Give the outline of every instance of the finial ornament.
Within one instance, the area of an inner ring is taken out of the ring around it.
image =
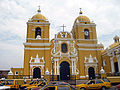
[[[40,4],[38,7],[40,8],[36,11],[39,13],[41,12],[40,7]]]
[[[82,14],[82,10],[81,9],[83,8],[80,8],[80,10],[79,14]]]

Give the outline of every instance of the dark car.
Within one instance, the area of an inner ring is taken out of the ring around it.
[[[57,82],[51,82],[46,85],[40,89],[38,90],[76,90],[73,86],[65,82],[59,82],[55,81]]]

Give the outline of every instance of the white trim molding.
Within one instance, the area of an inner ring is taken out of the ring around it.
[[[26,50],[50,50],[50,48],[23,48]]]
[[[76,40],[87,41],[97,41],[97,39],[78,39]]]
[[[27,22],[27,24],[31,24],[35,25],[33,24],[37,25],[36,24],[40,26],[51,25],[50,24],[49,22]],[[42,24],[43,25],[41,25],[41,24]]]
[[[79,46],[88,47],[101,47],[103,45],[99,44],[78,44],[80,43],[76,44]]]
[[[28,38],[25,40],[49,40],[49,38],[44,38],[38,39],[32,38]]]
[[[61,40],[66,41],[73,41],[75,39],[71,38],[54,38],[54,40],[60,40],[63,41]]]
[[[22,43],[26,46],[50,46],[52,44],[50,43]]]
[[[82,48],[78,48],[78,50],[89,51],[95,51],[98,50],[96,51],[101,50],[103,49],[90,49]]]
[[[86,78],[86,76],[80,76],[80,78]]]

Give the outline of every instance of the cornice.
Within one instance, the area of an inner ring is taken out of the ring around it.
[[[88,27],[96,27],[96,24],[94,23],[88,24],[76,23],[75,26]]]
[[[31,24],[31,25],[40,25],[43,26],[43,25],[50,25],[50,23],[49,22],[27,22],[27,24]],[[41,24],[42,24],[42,25]]]
[[[69,41],[73,41],[75,39],[69,38],[54,38],[54,40],[64,40]]]
[[[87,41],[97,41],[97,39],[77,39],[75,40]]]
[[[86,51],[98,51],[103,49],[90,49],[82,48],[78,48],[78,50],[79,50],[83,51],[81,50]]]
[[[102,45],[100,44],[82,44],[78,43],[77,45],[79,46],[86,47],[102,47]]]
[[[49,40],[49,38],[43,38],[39,39],[31,38],[26,38],[26,40]]]
[[[50,48],[23,48],[26,50],[50,50]]]
[[[52,44],[50,43],[22,43],[26,46],[50,46]]]

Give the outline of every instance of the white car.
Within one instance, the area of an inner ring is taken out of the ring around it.
[[[0,90],[10,90],[10,86],[3,86],[1,83],[0,85]]]

